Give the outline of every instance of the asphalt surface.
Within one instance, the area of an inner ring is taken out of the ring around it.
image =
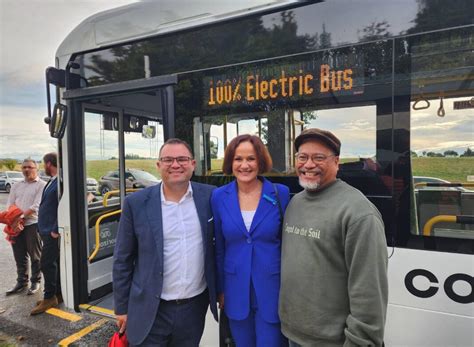
[[[42,290],[29,297],[26,292],[6,297],[4,293],[14,285],[16,280],[16,268],[10,244],[4,238],[4,234],[0,231],[0,347],[9,346],[55,346],[59,345],[80,346],[106,346],[110,338],[116,330],[115,321],[86,312],[75,312],[66,308],[62,304],[58,308],[63,311],[80,316],[80,320],[74,322],[46,313],[35,316],[30,316],[30,312],[37,301],[42,299]],[[218,326],[208,312],[205,331],[201,343],[201,347],[218,347]],[[64,340],[70,339],[85,329],[89,328],[95,324],[101,325],[73,342]],[[0,211],[5,209],[8,197],[7,193],[0,191]],[[0,224],[0,228],[3,232],[3,224]]]

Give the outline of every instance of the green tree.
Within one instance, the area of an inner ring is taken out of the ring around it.
[[[141,157],[141,156],[137,154],[130,153],[125,155],[125,159],[146,159],[145,157]]]
[[[318,117],[315,109],[311,111],[305,111],[301,113],[301,118],[305,125],[309,125],[312,120],[316,120]]]
[[[2,161],[4,166],[9,170],[14,170],[17,163],[18,162],[14,159],[5,159]]]
[[[443,154],[434,152],[432,152],[431,151],[427,153],[426,156],[431,157],[443,157]]]
[[[383,21],[379,22],[373,22],[364,28],[362,30],[362,36],[360,39],[361,42],[373,41],[386,38],[390,36],[390,34],[389,30],[390,26],[387,21]]]
[[[473,5],[472,0],[451,0],[448,5],[445,0],[417,0],[418,6],[417,15],[413,21],[416,25],[407,32],[410,33],[434,30],[440,27],[453,27],[468,23],[472,24]]]
[[[322,25],[322,32],[319,36],[320,46],[319,48],[329,48],[332,46],[331,37],[331,33],[327,32],[326,29],[324,22]]]
[[[456,151],[452,150],[448,150],[443,153],[445,157],[446,156],[453,156],[457,157],[458,155],[458,153]]]
[[[465,152],[460,156],[462,157],[472,157],[474,156],[474,152],[468,147]]]

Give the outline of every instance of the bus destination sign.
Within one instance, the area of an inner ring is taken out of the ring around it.
[[[213,108],[243,104],[251,104],[255,102],[277,101],[281,99],[296,100],[303,98],[350,95],[363,93],[360,80],[356,89],[355,78],[361,79],[363,75],[359,68],[333,68],[328,64],[319,64],[308,69],[310,64],[299,64],[295,65],[276,66],[235,73],[208,77],[205,98],[206,107]]]

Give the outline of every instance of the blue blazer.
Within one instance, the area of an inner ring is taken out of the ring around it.
[[[48,235],[52,232],[58,233],[58,187],[57,176],[51,180],[51,181],[44,189],[42,193],[42,197],[38,211],[38,229],[39,233],[44,235]]]
[[[113,276],[115,314],[127,314],[127,337],[131,344],[138,345],[148,336],[156,316],[160,301],[163,283],[163,234],[160,184],[129,195],[124,200],[114,253]],[[215,281],[215,258],[213,241],[214,237],[212,215],[210,205],[210,198],[213,186],[191,182],[193,191],[193,197],[200,221],[203,239],[205,256],[205,276],[208,286],[210,306],[212,312],[217,321],[217,315]]]
[[[216,257],[218,288],[218,293],[224,293],[225,299],[225,311],[228,317],[235,320],[241,320],[248,317],[250,310],[250,279],[254,286],[258,304],[262,316],[267,322],[276,323],[280,321],[278,315],[278,302],[280,286],[281,244],[281,219],[273,184],[269,181],[263,178],[262,194],[254,217],[248,233],[244,223],[239,205],[236,180],[213,191],[211,201],[214,217],[214,223],[216,242]],[[289,188],[279,184],[275,184],[278,190],[280,204],[284,213],[289,201]]]

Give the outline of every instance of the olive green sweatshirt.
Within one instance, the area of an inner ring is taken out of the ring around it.
[[[336,181],[316,192],[304,191],[294,196],[286,210],[283,230],[281,284],[279,307],[282,331],[288,338],[304,346],[382,346],[388,296],[387,265],[388,260],[383,221],[378,210],[361,192],[340,180]]]

